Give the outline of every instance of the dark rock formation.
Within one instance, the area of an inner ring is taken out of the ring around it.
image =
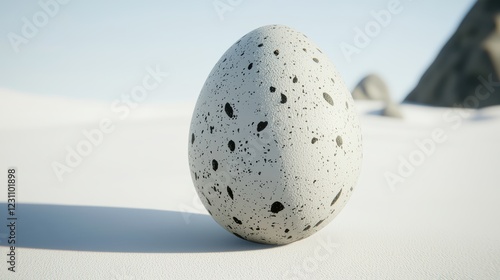
[[[406,97],[405,102],[422,103],[428,105],[448,107],[457,107],[478,108],[500,104],[500,0],[478,0],[463,20],[454,34],[440,52],[435,60],[424,74],[415,89]]]

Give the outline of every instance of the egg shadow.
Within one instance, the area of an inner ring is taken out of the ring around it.
[[[109,252],[175,253],[195,253],[224,252],[267,249],[275,246],[254,243],[243,240],[226,231],[221,227],[208,215],[171,211],[127,208],[33,204],[16,204],[16,247],[63,250]],[[0,231],[1,246],[8,246],[8,227],[4,226]],[[0,218],[7,222],[7,211],[2,210]],[[7,209],[7,203],[0,203],[0,209]]]

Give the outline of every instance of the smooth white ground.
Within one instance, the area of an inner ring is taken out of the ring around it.
[[[323,230],[309,238],[286,246],[276,247],[254,244],[239,239],[219,227],[206,212],[197,198],[190,177],[187,160],[188,127],[193,104],[155,105],[140,105],[125,118],[112,112],[109,104],[38,97],[0,91],[0,279],[337,279],[500,279],[500,106],[474,112],[406,105],[402,108],[406,120],[384,118],[371,114],[381,106],[373,102],[358,103],[364,135],[364,161],[359,183],[350,201],[338,217]],[[68,146],[74,149],[84,138],[82,130],[98,129],[100,120],[107,117],[112,119],[115,130],[103,136],[102,142],[70,173],[65,173],[61,183],[51,168],[53,161],[64,163]],[[7,168],[13,166],[18,169],[16,273],[7,271],[7,229],[6,224]],[[430,138],[435,129],[442,129],[443,143],[435,143],[435,147],[404,180],[391,186],[384,176],[390,172],[397,175],[402,159],[420,155],[415,141]]]

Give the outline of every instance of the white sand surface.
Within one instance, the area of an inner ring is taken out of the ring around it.
[[[200,204],[191,181],[187,160],[188,128],[194,103],[158,105],[140,104],[126,117],[115,114],[108,103],[70,100],[21,94],[0,90],[0,279],[500,279],[500,106],[477,111],[456,110],[409,105],[402,105],[403,120],[381,117],[371,113],[381,108],[379,103],[358,102],[364,138],[364,162],[358,185],[350,201],[336,219],[321,231],[311,237],[289,245],[275,247],[250,243],[237,238],[217,225]],[[83,133],[99,129],[102,119],[108,119],[114,130],[104,134],[98,144],[59,180],[52,167],[54,162],[65,163],[69,149],[74,149],[86,139]],[[8,271],[7,169],[11,167],[17,167],[16,212],[16,273]],[[416,143],[427,143],[427,155]],[[388,182],[386,176],[399,176],[399,180]],[[437,134],[440,141],[428,140]]]

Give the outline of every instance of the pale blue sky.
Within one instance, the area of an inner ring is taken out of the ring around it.
[[[147,66],[157,64],[170,75],[161,91],[150,96],[150,102],[195,100],[205,80],[213,66],[226,50],[243,35],[260,26],[271,24],[284,24],[301,31],[318,44],[331,59],[351,89],[366,74],[377,73],[384,78],[396,100],[401,100],[414,86],[475,1],[471,0],[440,1],[424,0],[399,0],[402,11],[394,15],[387,26],[381,28],[379,34],[349,62],[342,52],[340,46],[342,42],[353,44],[356,27],[363,29],[373,18],[369,11],[386,9],[391,0],[327,1],[204,0],[184,1],[117,1],[73,0],[59,8],[53,17],[48,16],[48,22],[23,43],[19,45],[19,52],[15,52],[8,35],[12,32],[21,36],[25,16],[32,24],[34,14],[43,24],[43,10],[38,1],[18,1],[0,0],[0,88],[45,95],[61,95],[77,98],[112,100],[127,92],[141,81]],[[214,2],[232,8],[221,16],[214,7]],[[40,0],[48,4],[56,0]]]

